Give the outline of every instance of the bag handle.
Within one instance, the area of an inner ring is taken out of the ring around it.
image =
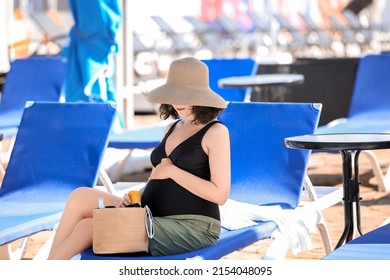
[[[145,222],[147,234],[149,238],[150,239],[154,237],[154,232],[153,217],[151,212],[148,206],[146,205],[145,204],[146,213],[145,218]]]

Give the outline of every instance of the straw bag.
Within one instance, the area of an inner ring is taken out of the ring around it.
[[[149,238],[153,238],[154,233],[151,213],[149,208],[147,207],[103,208],[93,209],[93,252],[96,254],[132,253],[137,252],[147,252],[148,248]]]

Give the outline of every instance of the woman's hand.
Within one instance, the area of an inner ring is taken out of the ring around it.
[[[167,158],[163,158],[160,163],[160,164],[153,168],[151,173],[149,179],[165,179],[170,178],[170,169],[175,166],[174,165],[171,160],[172,159]]]
[[[131,204],[131,201],[129,196],[126,192],[126,194],[124,194],[121,201],[117,206],[117,208],[125,207]]]

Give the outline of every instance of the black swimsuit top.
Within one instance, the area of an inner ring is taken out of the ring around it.
[[[148,206],[154,216],[162,216],[188,214],[194,214],[208,216],[220,220],[219,208],[217,204],[203,199],[193,194],[179,185],[171,178],[162,180],[149,180],[145,187],[142,197],[142,204]],[[202,139],[209,128],[218,121],[211,122],[193,135],[182,142],[173,150],[169,156],[167,155],[165,150],[166,140],[175,128],[177,121],[171,127],[159,145],[151,152],[151,161],[154,166],[158,165],[163,158],[169,157],[176,166],[201,178],[206,180],[210,180],[210,171],[208,155],[204,151],[201,145]]]

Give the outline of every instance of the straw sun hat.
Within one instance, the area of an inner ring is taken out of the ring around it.
[[[146,98],[150,103],[202,106],[220,108],[226,108],[226,101],[209,87],[209,77],[208,68],[206,64],[193,57],[186,57],[172,62],[169,69],[167,80],[165,84],[156,88],[149,93]]]

